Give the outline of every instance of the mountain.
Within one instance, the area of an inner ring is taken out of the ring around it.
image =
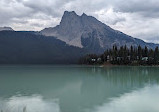
[[[0,27],[0,31],[15,31],[10,27]]]
[[[73,64],[78,63],[79,58],[89,53],[103,53],[107,49],[112,48],[113,44],[118,46],[127,45],[129,48],[131,45],[136,46],[140,45],[143,47],[147,46],[154,49],[159,44],[148,43],[136,38],[131,37],[119,31],[113,29],[91,16],[87,16],[86,14],[82,14],[81,16],[77,15],[74,11],[72,12],[65,11],[60,24],[53,28],[46,28],[40,32],[28,31],[15,31],[9,27],[0,27],[0,64]]]
[[[103,23],[99,21],[95,18],[91,16],[87,16],[84,12],[81,16],[77,15],[74,11],[71,12],[65,11],[61,21],[60,24],[55,27],[46,28],[41,31],[42,34],[46,36],[53,36],[65,42],[70,45],[76,46],[82,48],[84,48],[92,52],[96,53],[100,53],[107,49],[112,48],[113,45],[121,46],[126,45],[129,47],[132,45],[132,46],[136,46],[141,45],[142,47],[146,46],[149,48],[153,48],[153,50],[159,44],[148,43],[136,38],[134,38],[119,31],[115,30]]]
[[[68,45],[64,42],[55,38],[56,37],[48,37],[41,35],[40,36],[37,32],[33,32],[15,31],[0,31],[0,64],[71,64],[78,63],[79,58],[85,54],[86,54],[85,50],[81,49],[83,48],[79,48],[72,46]]]

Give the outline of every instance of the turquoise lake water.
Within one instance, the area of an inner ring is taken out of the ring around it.
[[[127,67],[123,66],[119,67],[103,67],[81,66],[44,66],[0,66],[0,109],[4,112],[68,112],[159,112],[159,67]]]

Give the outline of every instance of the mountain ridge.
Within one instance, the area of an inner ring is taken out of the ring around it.
[[[15,31],[10,27],[0,27],[0,31]]]
[[[46,36],[53,36],[65,42],[70,45],[76,46],[81,48],[85,48],[91,51],[92,52],[103,52],[104,50],[112,48],[113,45],[117,45],[119,47],[125,45],[127,45],[129,48],[132,44],[132,46],[136,46],[141,45],[142,47],[146,46],[153,49],[157,46],[159,46],[158,44],[147,43],[142,40],[135,38],[117,30],[112,29],[112,28],[96,19],[96,18],[92,16],[88,16],[84,13],[80,16],[75,13],[75,11],[70,11],[72,12],[65,11],[62,17],[60,24],[55,27],[46,28],[39,32],[42,32],[40,33]]]

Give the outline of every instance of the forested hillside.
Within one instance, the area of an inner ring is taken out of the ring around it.
[[[78,62],[79,57],[81,57],[85,52],[83,49],[67,45],[66,43],[59,40],[53,37],[46,37],[34,32],[25,32],[5,31],[0,31],[0,64],[73,64]]]

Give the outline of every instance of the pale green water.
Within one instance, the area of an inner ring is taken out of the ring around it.
[[[22,112],[24,108],[27,112],[159,112],[159,67],[109,67],[103,68],[99,67],[67,66],[4,66],[0,66],[0,110],[3,110],[3,112]]]

